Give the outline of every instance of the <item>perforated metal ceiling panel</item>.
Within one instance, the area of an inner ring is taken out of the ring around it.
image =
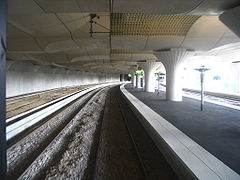
[[[112,35],[116,35],[137,36],[150,36],[165,35],[182,36],[186,35],[188,31],[196,20],[201,16],[189,15],[159,15],[153,14],[131,13],[113,13],[111,16],[111,21]]]

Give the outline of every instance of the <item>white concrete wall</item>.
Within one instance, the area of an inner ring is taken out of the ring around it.
[[[113,82],[120,81],[119,74],[110,74],[96,73],[73,71],[66,70],[63,68],[58,68],[47,66],[32,65],[30,62],[16,62],[7,67],[6,76],[6,93],[7,97],[10,97],[34,92],[47,90],[57,88],[69,86],[73,86],[85,84],[101,83],[106,82]]]

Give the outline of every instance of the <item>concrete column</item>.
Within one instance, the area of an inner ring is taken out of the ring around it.
[[[139,67],[140,66],[143,68],[145,77],[145,91],[148,92],[155,92],[155,77],[154,73],[156,69],[160,66],[160,62],[150,61],[145,62],[147,63],[139,63]]]
[[[136,86],[137,88],[141,88],[141,75],[138,75],[137,73],[136,78]]]
[[[136,87],[136,76],[137,66],[135,66],[130,69],[131,78],[131,82],[133,87]]]
[[[120,81],[124,81],[124,74],[120,74]]]
[[[132,85],[134,87],[136,87],[136,77],[135,72],[133,73],[132,71],[131,75],[131,79]]]
[[[5,103],[6,95],[6,75],[5,71],[6,65],[6,11],[7,7],[6,4],[6,0],[1,0],[0,3],[0,100],[0,149],[0,175],[1,179],[6,179],[6,124],[5,119],[6,121],[6,114],[5,116],[6,110],[6,101]]]
[[[136,72],[138,68],[138,67],[139,66],[136,65],[132,66],[130,70],[131,78],[132,86],[135,87],[136,87],[137,83],[136,80],[137,82]]]
[[[156,52],[155,54],[165,67],[166,71],[166,96],[167,100],[176,101],[182,101],[182,73],[184,60],[188,57],[194,54],[192,53],[194,52],[183,49],[179,49],[181,48],[177,49],[173,49],[161,51]]]
[[[226,11],[222,14],[219,16],[219,20],[221,21],[230,29],[239,37],[240,37],[240,22],[239,24],[240,18],[240,6],[236,7],[232,9],[230,9]]]

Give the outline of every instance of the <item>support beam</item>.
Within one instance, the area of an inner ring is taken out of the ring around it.
[[[166,72],[166,96],[167,100],[174,101],[182,101],[182,73],[184,60],[188,57],[194,54],[193,53],[193,52],[185,49],[175,48],[177,49],[172,49],[168,50],[158,51],[154,53],[163,64],[165,66]]]
[[[5,76],[6,76],[5,70],[6,62],[6,8],[7,10],[6,4],[6,0],[1,0],[0,3],[0,36],[1,40],[0,45],[0,175],[1,179],[6,179],[6,129],[5,125],[6,103],[5,101],[6,97],[6,87],[5,89],[6,84],[6,80]]]
[[[239,37],[240,37],[240,22],[239,24],[240,18],[240,6],[239,6],[237,7],[236,7],[232,9],[226,11],[222,14],[219,17],[220,21],[221,21],[230,29]]]
[[[145,91],[148,92],[155,92],[155,78],[154,74],[155,70],[162,64],[159,62],[155,62],[155,60],[151,61],[150,60],[144,63],[139,63],[139,66],[141,66],[144,72],[145,78]]]

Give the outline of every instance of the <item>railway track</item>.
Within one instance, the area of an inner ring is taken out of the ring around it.
[[[97,85],[98,84],[90,84],[88,85],[84,85],[69,87],[60,88],[54,89],[38,92],[31,93],[18,96],[10,97],[6,99],[7,110],[6,113],[7,118],[10,118],[24,112],[42,105],[55,100],[64,96],[66,96],[75,92]]]
[[[49,107],[54,106],[59,106],[59,103],[62,103],[62,106],[55,109],[51,113],[40,120],[40,122],[27,126],[20,132],[8,139],[7,160],[7,179],[38,179],[47,176],[48,167],[57,162],[56,161],[65,151],[70,142],[67,142],[73,137],[77,130],[81,129],[84,125],[83,123],[84,119],[95,116],[96,123],[98,118],[99,118],[105,102],[104,98],[109,88],[107,85],[103,85],[86,89],[72,94],[54,102],[49,103],[45,106],[25,114],[20,119],[13,121],[8,121],[7,131],[13,124],[17,127],[21,121],[27,124],[31,121],[26,121],[26,119],[33,115],[32,119],[36,119],[36,114],[42,111],[45,116]]]
[[[42,110],[47,108],[55,104],[64,100],[88,89],[89,88],[85,88],[85,89],[75,92],[59,98],[57,99],[44,104],[32,109],[25,112],[19,114],[13,117],[9,118],[6,120],[7,126],[23,119],[26,117],[27,117]],[[27,102],[27,104],[31,104],[31,102]],[[26,104],[22,105],[25,106],[25,105]]]
[[[89,176],[88,179],[124,179],[128,180],[155,179],[178,179],[176,175],[154,143],[136,117],[128,106],[126,102],[121,95],[119,87],[113,87],[108,95],[104,111],[103,120],[101,128],[100,139],[96,160],[95,170],[93,176]]]
[[[240,109],[240,96],[235,95],[231,95],[220,93],[209,92],[205,92],[204,95],[205,100],[209,102],[215,102],[224,105],[228,105],[234,108],[235,107],[236,109]],[[197,90],[183,89],[184,93],[185,96],[190,97],[197,99],[200,99],[200,91]]]
[[[119,110],[120,110],[121,114],[123,120],[128,134],[131,140],[132,144],[134,148],[134,150],[137,156],[139,164],[141,168],[144,179],[149,179],[148,176],[146,168],[142,157],[138,146],[137,147],[137,142],[136,142],[134,137],[131,131],[129,121],[128,123],[129,116],[128,118],[129,113],[128,115],[122,108],[123,108],[121,105],[122,101],[121,103],[121,98],[117,97],[115,97],[115,101],[117,102]]]
[[[29,132],[40,124],[44,122],[45,119],[48,119],[55,114],[59,112],[66,106],[74,102],[75,100],[89,92],[101,87],[107,86],[107,84],[103,85],[99,85],[79,90],[72,93],[59,98],[41,105],[37,107],[27,111],[19,114],[6,120],[6,128],[7,144],[9,145],[13,143],[24,136],[24,134],[29,133]]]
[[[7,179],[132,179],[177,179],[177,177],[165,159],[127,105],[120,93],[119,86],[114,85],[110,86],[99,87],[88,92],[73,101],[36,126],[31,127],[29,131],[16,141],[7,147]]]
[[[204,94],[204,100],[208,102],[225,106],[235,109],[240,110],[240,96],[238,95],[227,94],[221,93],[211,92],[205,91]],[[190,97],[188,98],[193,98],[199,100],[200,100],[201,96],[200,98],[201,95],[199,90],[188,89],[184,88],[183,91],[183,96]],[[162,91],[166,91],[165,85],[162,85],[161,83],[160,90]]]

